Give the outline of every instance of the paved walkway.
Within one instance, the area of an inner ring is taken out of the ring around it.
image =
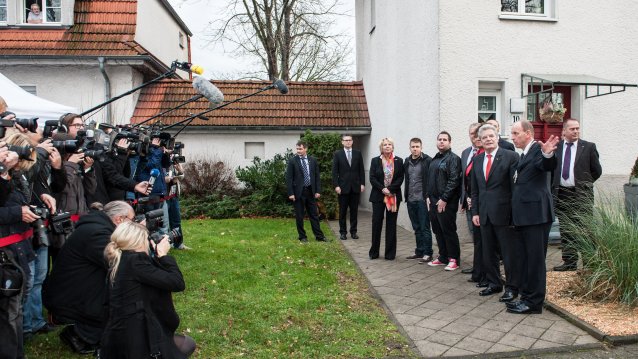
[[[546,310],[540,315],[520,315],[507,313],[504,304],[498,302],[499,295],[480,297],[474,283],[467,283],[468,275],[462,274],[460,270],[449,272],[440,267],[432,267],[404,258],[413,253],[415,246],[414,233],[399,226],[397,233],[397,256],[395,261],[384,260],[382,256],[374,261],[369,259],[368,252],[371,241],[371,212],[361,211],[359,215],[359,239],[342,241],[344,246],[357,264],[401,330],[410,338],[416,351],[424,357],[474,357],[478,356],[491,357],[514,356],[583,349],[602,346],[595,338],[556,315]],[[462,258],[460,267],[465,268],[472,264],[473,244],[462,214],[458,219]],[[560,262],[560,250],[555,246],[549,246],[547,259],[548,269]],[[331,221],[330,226],[338,239],[338,221]],[[437,252],[436,242],[433,238],[435,256]],[[383,239],[380,252],[383,253]],[[406,211],[402,205],[400,210]]]

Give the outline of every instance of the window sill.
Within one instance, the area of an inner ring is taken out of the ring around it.
[[[71,26],[59,23],[37,24],[32,24],[22,23],[18,24],[0,23],[0,26],[4,26],[16,29],[34,29],[38,30],[53,29],[67,29]]]
[[[557,22],[559,18],[553,17],[542,16],[526,15],[516,15],[504,14],[500,14],[498,19],[505,20],[517,20],[530,21],[553,22]]]

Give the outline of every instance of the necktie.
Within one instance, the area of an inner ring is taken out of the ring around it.
[[[351,166],[351,162],[352,158],[351,154],[351,150],[348,150],[347,153],[347,160],[350,166]]]
[[[304,173],[304,185],[305,187],[309,187],[310,185],[310,178],[308,166],[306,163],[307,158],[302,156],[301,161]]]
[[[570,171],[571,157],[571,148],[573,144],[574,143],[567,143],[566,141],[565,145],[567,146],[564,153],[564,157],[562,171],[562,178],[566,180],[569,178]]]
[[[486,166],[485,177],[486,181],[488,180],[492,164],[492,154],[487,154],[488,161]]]

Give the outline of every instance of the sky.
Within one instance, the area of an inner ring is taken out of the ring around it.
[[[193,34],[191,41],[191,53],[192,63],[204,67],[205,71],[203,75],[207,78],[214,79],[222,74],[230,74],[247,69],[255,68],[251,59],[237,59],[225,54],[222,46],[208,43],[205,34],[208,24],[217,18],[224,18],[223,9],[229,0],[169,0],[169,2]],[[353,67],[350,81],[354,79],[355,74],[354,63],[354,53],[355,49],[354,34],[355,30],[354,7],[355,0],[341,0],[341,12],[350,16],[338,16],[338,26],[352,38]]]

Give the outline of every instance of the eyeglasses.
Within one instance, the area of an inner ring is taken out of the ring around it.
[[[75,127],[76,129],[83,128],[84,126],[84,124],[82,123],[78,123],[76,124],[71,124],[70,127]]]

